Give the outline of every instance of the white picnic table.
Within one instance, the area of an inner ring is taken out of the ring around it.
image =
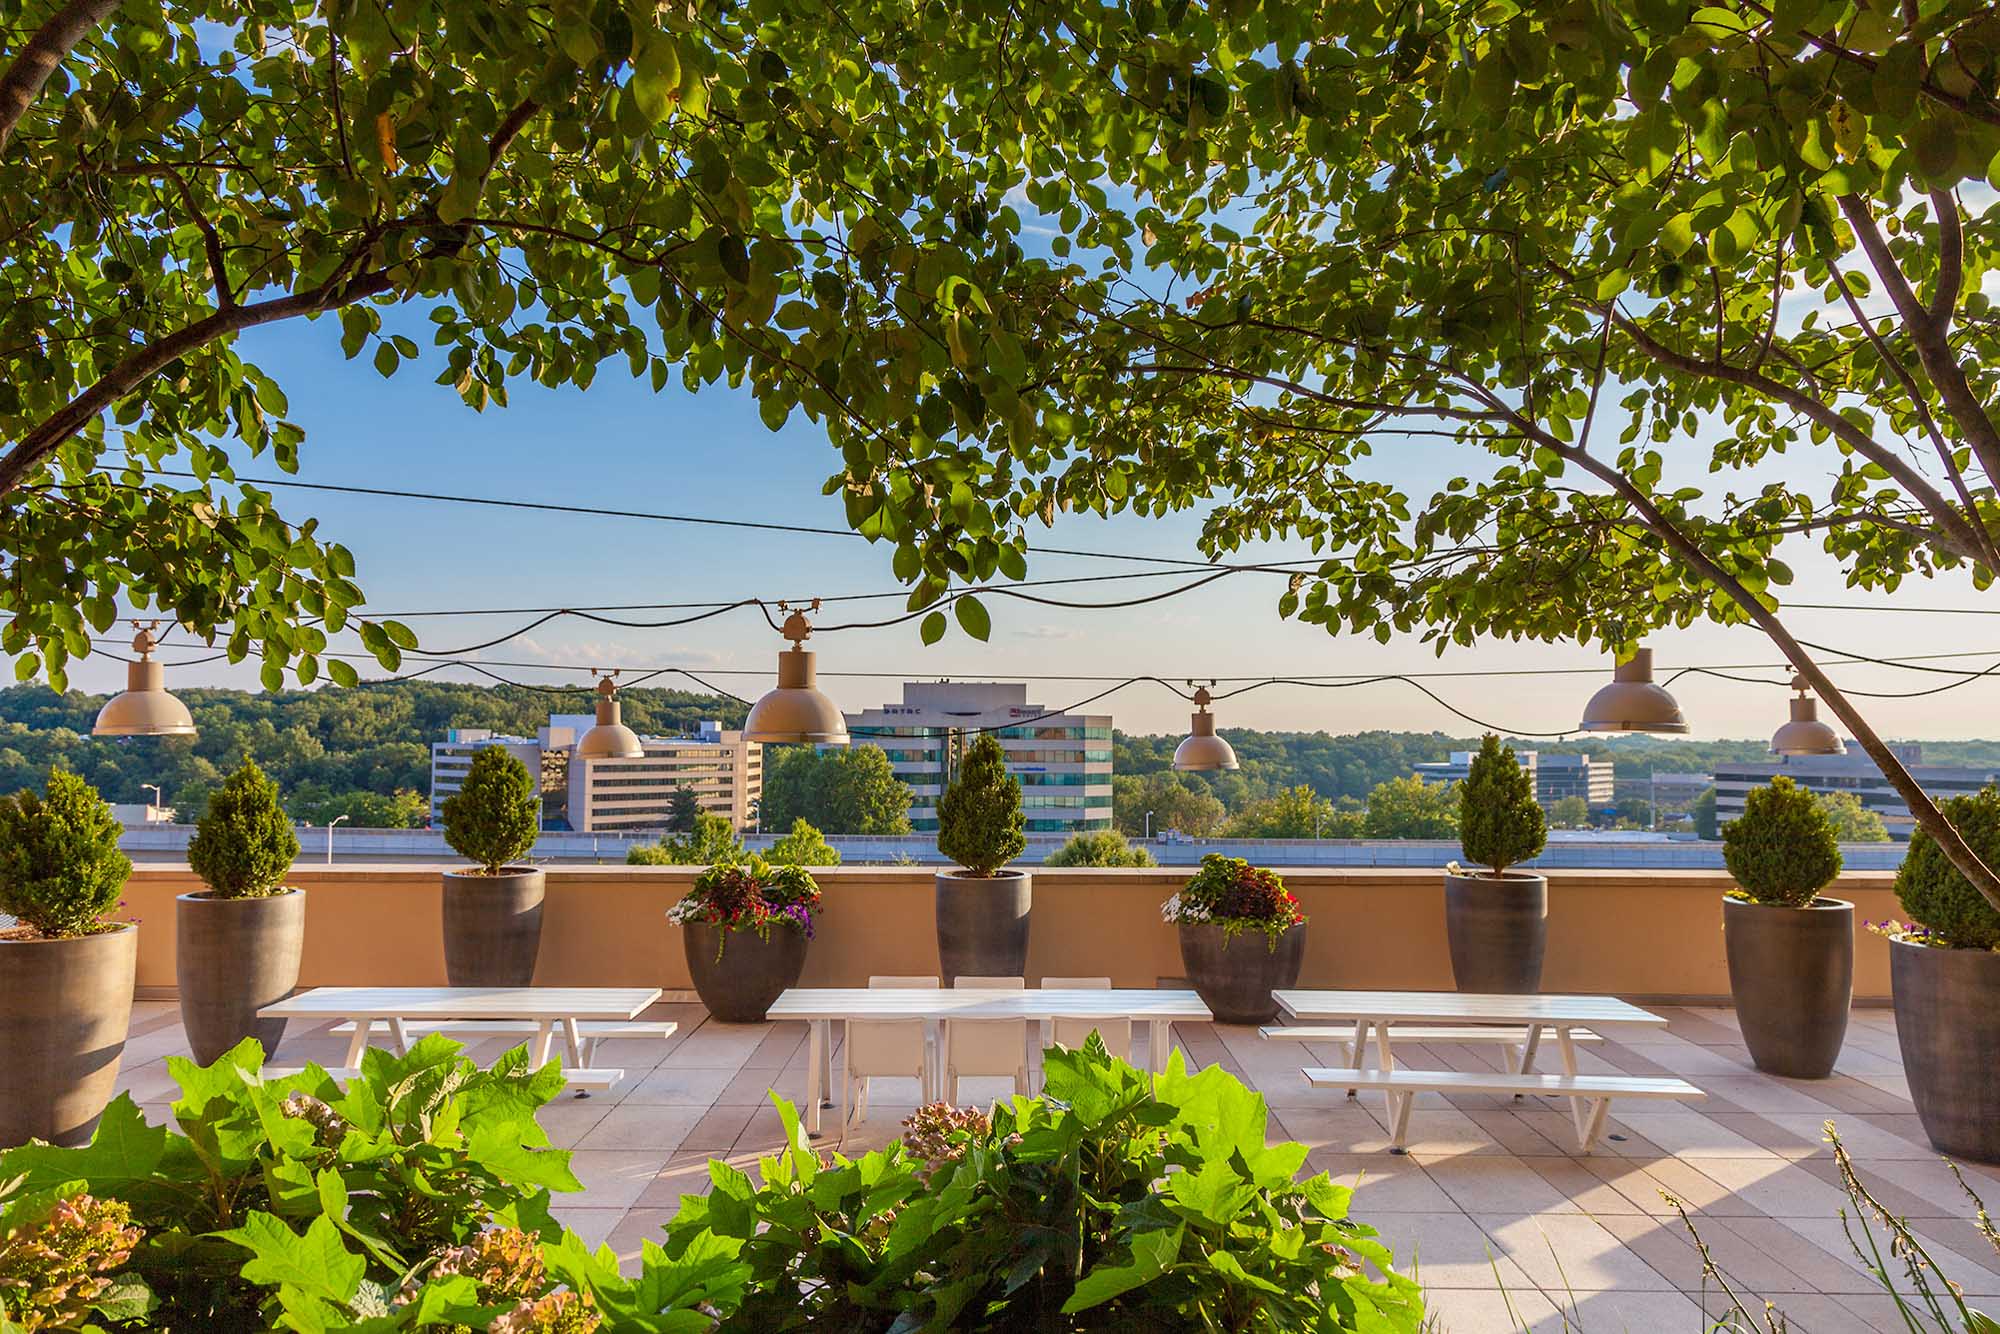
[[[1352,1036],[1339,1035],[1337,1040],[1351,1043],[1349,1069],[1309,1068],[1302,1072],[1312,1086],[1381,1089],[1387,1101],[1394,1151],[1400,1152],[1416,1092],[1486,1092],[1568,1096],[1581,1147],[1587,1153],[1600,1132],[1611,1097],[1692,1098],[1704,1095],[1683,1080],[1635,1076],[1580,1075],[1576,1055],[1577,1034],[1608,1027],[1665,1028],[1669,1020],[1614,997],[1548,994],[1513,995],[1443,992],[1331,991],[1287,989],[1272,992],[1283,1013],[1302,1024],[1333,1023],[1352,1024]],[[1427,1028],[1442,1024],[1504,1026],[1521,1034],[1518,1050],[1508,1033],[1508,1071],[1500,1076],[1470,1072],[1398,1070],[1392,1036],[1398,1026],[1415,1029],[1414,1038],[1421,1043]],[[1544,1076],[1531,1072],[1543,1030],[1555,1032],[1564,1074]],[[1378,1071],[1364,1074],[1371,1029],[1375,1038]],[[1303,1029],[1264,1029],[1267,1036],[1303,1035]]]
[[[319,987],[262,1008],[259,1015],[274,1018],[352,1021],[352,1033],[345,1066],[358,1068],[374,1027],[382,1024],[399,1050],[407,1050],[406,1025],[450,1032],[456,1020],[477,1032],[476,1024],[513,1020],[533,1024],[529,1059],[536,1068],[548,1062],[557,1029],[563,1033],[568,1063],[573,1068],[586,1066],[585,1036],[579,1025],[592,1022],[629,1022],[662,997],[661,988],[522,987],[518,988],[392,987]]]
[[[1173,1021],[1210,1022],[1213,1015],[1193,990],[1111,989],[1016,989],[792,988],[781,994],[768,1011],[769,1020],[803,1020],[809,1023],[807,1126],[809,1133],[819,1134],[822,1108],[832,1087],[832,1023],[850,1020],[920,1020],[932,1023],[956,1019],[1127,1019],[1149,1025],[1149,1068],[1157,1071],[1166,1067]]]

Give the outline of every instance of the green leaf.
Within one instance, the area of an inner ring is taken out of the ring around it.
[[[252,1212],[242,1226],[215,1234],[252,1252],[242,1269],[242,1277],[249,1282],[294,1287],[306,1295],[335,1303],[346,1303],[355,1295],[367,1265],[364,1258],[346,1251],[337,1226],[325,1216],[314,1216],[303,1235],[295,1233],[283,1221],[268,1213]]]
[[[923,644],[927,646],[934,644],[942,638],[946,631],[948,622],[943,612],[934,610],[924,617],[920,625],[920,633]]]
[[[1178,1255],[1184,1232],[1181,1226],[1137,1233],[1131,1239],[1132,1262],[1126,1265],[1100,1264],[1082,1277],[1062,1309],[1065,1314],[1086,1310],[1157,1279],[1166,1272]]]
[[[954,600],[953,609],[957,622],[964,631],[973,638],[983,642],[989,640],[991,627],[989,614],[976,597],[968,593],[960,596]]]

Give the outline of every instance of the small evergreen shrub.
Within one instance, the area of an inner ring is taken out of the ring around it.
[[[938,801],[938,849],[972,876],[992,876],[1026,847],[1019,781],[1006,771],[1004,751],[996,736],[982,732],[970,746],[959,774]]]
[[[487,875],[497,875],[530,850],[536,841],[539,803],[534,781],[524,764],[501,746],[486,746],[477,751],[461,789],[444,800],[441,810],[446,841],[456,852],[479,865]]]
[[[283,881],[300,849],[299,840],[280,804],[277,787],[252,760],[247,760],[211,796],[188,847],[188,863],[218,897],[231,899],[272,895],[284,889]]]
[[[1078,832],[1047,858],[1045,864],[1054,867],[1151,867],[1156,865],[1155,859],[1145,848],[1129,843],[1123,835],[1114,830]]]
[[[1535,797],[1533,781],[1517,760],[1512,748],[1503,746],[1496,735],[1487,734],[1470,767],[1467,779],[1460,786],[1460,839],[1463,852],[1470,861],[1488,866],[1496,877],[1510,867],[1539,855],[1546,843],[1546,818]]]
[[[114,928],[102,919],[114,908],[133,865],[117,847],[122,827],[94,788],[77,774],[51,769],[45,795],[26,789],[0,802],[0,909],[45,938],[72,938]]]
[[[1832,824],[1812,793],[1797,786],[1790,778],[1779,774],[1768,786],[1752,790],[1746,797],[1744,815],[1722,826],[1724,863],[1746,896],[1757,903],[1804,908],[1811,904],[1820,891],[1838,875],[1843,863]]]
[[[665,836],[656,844],[635,846],[628,850],[626,863],[634,865],[693,865],[716,866],[739,862],[747,855],[728,818],[702,811],[697,815],[693,832],[677,836]]]
[[[1926,942],[1954,948],[2000,949],[2000,914],[1950,862],[1931,837],[1920,828],[1914,834],[1894,884],[1901,906],[1922,929]],[[1942,813],[1988,866],[2000,865],[2000,792],[1990,785],[1976,793],[1939,802]]]
[[[838,866],[842,859],[840,852],[827,842],[822,832],[803,817],[796,817],[789,833],[775,840],[765,859],[774,865],[807,866]]]

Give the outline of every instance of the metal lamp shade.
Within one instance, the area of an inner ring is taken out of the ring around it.
[[[1177,746],[1172,767],[1178,771],[1237,770],[1240,766],[1232,746],[1227,740],[1215,734],[1213,715],[1203,711],[1192,715],[1192,732]]]
[[[1802,695],[1790,701],[1790,721],[1779,728],[1771,739],[1771,753],[1779,756],[1834,755],[1844,754],[1846,749],[1843,741],[1831,727],[1817,718],[1816,699]]]
[[[1615,666],[1614,681],[1597,691],[1586,705],[1579,727],[1581,731],[1683,734],[1691,730],[1671,693],[1652,681],[1652,650],[1643,648]]]
[[[578,759],[643,758],[644,748],[637,734],[621,723],[622,707],[616,699],[600,698],[596,706],[597,724],[586,731],[576,744],[573,754]]]
[[[751,709],[743,729],[744,740],[765,743],[812,743],[847,746],[850,740],[844,717],[833,701],[817,689],[813,652],[794,647],[779,654],[778,686],[760,698]]]
[[[196,729],[187,706],[164,689],[162,664],[147,658],[128,664],[128,689],[107,702],[99,712],[92,733],[99,736],[160,736],[195,735]]]

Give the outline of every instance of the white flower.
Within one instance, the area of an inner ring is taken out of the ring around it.
[[[1175,894],[1161,905],[1162,919],[1168,923],[1196,923],[1210,920],[1208,911],[1205,907],[1184,902],[1179,894]]]

